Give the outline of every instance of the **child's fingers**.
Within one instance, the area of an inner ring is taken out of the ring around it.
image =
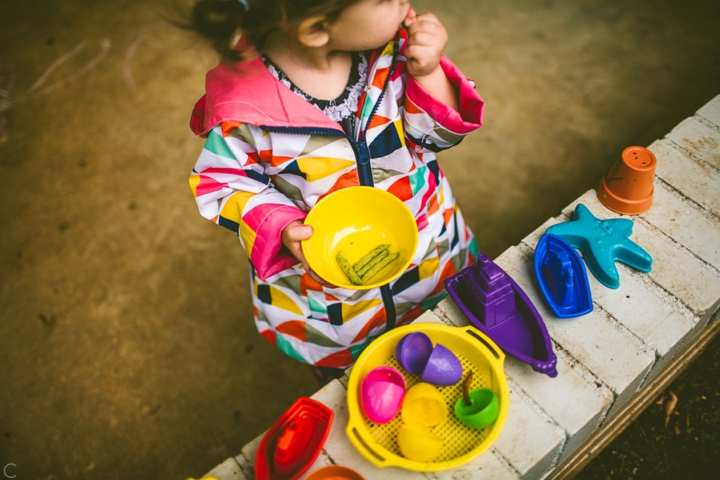
[[[285,244],[291,255],[295,257],[299,261],[300,261],[303,266],[307,271],[308,267],[308,263],[306,259],[302,250],[301,243],[297,241],[292,241],[294,242],[289,242]]]
[[[307,259],[304,255],[300,241],[294,241],[296,242],[291,242],[286,245],[291,254],[298,260],[299,260],[303,268],[314,281],[326,287],[335,288],[335,286],[329,283],[316,274],[311,268]],[[307,232],[307,229],[298,229],[301,237],[305,234],[301,231]]]
[[[428,12],[429,13],[425,13],[418,15],[417,14],[415,18],[418,23],[420,23],[427,22],[435,24],[441,24],[440,20],[439,19],[435,14]]]
[[[432,13],[424,13],[424,14],[412,16],[408,15],[404,21],[405,27],[409,29],[413,26],[417,27],[418,25],[425,24],[442,25],[442,24],[436,15]]]
[[[295,222],[287,227],[286,228],[286,232],[288,240],[293,241],[300,241],[309,239],[313,235],[313,230],[312,226],[302,224],[298,222]]]
[[[430,46],[435,45],[442,42],[442,37],[426,31],[419,31],[410,35],[408,40],[408,44],[412,46]]]
[[[410,40],[416,41],[418,36],[428,36],[433,38],[438,37],[446,37],[447,34],[445,28],[440,24],[428,22],[414,23],[408,30],[408,35]]]
[[[326,287],[332,288],[336,288],[335,285],[331,284],[320,277],[312,270],[302,250],[302,246],[301,241],[309,239],[313,235],[314,231],[312,227],[296,221],[292,223],[284,230],[282,235],[284,244],[292,256],[294,256],[301,264],[303,268],[314,281]]]
[[[283,244],[293,256],[303,264],[303,267],[307,268],[307,262],[302,251],[301,241],[306,240],[312,236],[313,232],[312,226],[304,225],[298,221],[296,221],[287,226],[283,231],[281,236]]]
[[[433,13],[424,13],[421,15],[416,14],[412,7],[408,12],[407,16],[403,22],[406,28],[410,28],[411,25],[416,25],[420,23],[433,23],[438,25],[442,25],[439,18]]]

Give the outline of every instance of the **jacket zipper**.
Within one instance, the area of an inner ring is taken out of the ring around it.
[[[370,164],[370,158],[369,149],[364,139],[356,141],[351,137],[343,132],[331,128],[311,127],[276,127],[262,126],[260,127],[270,132],[280,133],[315,135],[328,136],[347,139],[353,149],[358,167],[358,175],[361,186],[374,186],[372,175],[372,170]]]
[[[353,149],[358,167],[358,176],[361,185],[374,187],[374,183],[370,161],[370,152],[365,137],[365,132],[357,142],[351,137],[343,132],[331,128],[311,127],[280,127],[260,126],[269,132],[328,136],[347,139]],[[386,331],[392,330],[396,324],[396,312],[392,290],[388,284],[380,287],[381,295],[386,312]],[[394,71],[399,47],[397,41],[394,46],[393,60],[387,77],[380,94],[368,119],[367,124],[369,125],[383,99],[387,86]]]

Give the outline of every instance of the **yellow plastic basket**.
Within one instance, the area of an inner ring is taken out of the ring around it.
[[[420,323],[397,328],[384,334],[369,345],[360,356],[351,371],[348,387],[348,403],[349,419],[346,432],[352,443],[365,458],[378,467],[395,466],[411,470],[431,472],[457,468],[477,458],[497,439],[504,425],[509,410],[509,392],[503,366],[505,355],[488,337],[474,327],[453,327],[436,324]],[[448,409],[448,418],[444,423],[427,430],[444,439],[444,448],[435,459],[429,462],[420,462],[407,459],[402,456],[397,442],[397,435],[402,422],[401,415],[397,415],[390,423],[380,425],[370,422],[363,413],[360,404],[360,382],[373,369],[380,366],[392,366],[402,372],[409,388],[420,382],[420,376],[409,374],[395,361],[394,352],[397,342],[405,335],[415,331],[421,331],[428,335],[434,344],[440,343],[455,353],[463,365],[463,380],[470,370],[473,374],[470,389],[490,388],[498,395],[500,407],[499,415],[495,423],[488,428],[477,430],[466,426],[458,421],[453,412],[455,403],[462,395],[462,381],[452,386],[438,387],[444,398]]]

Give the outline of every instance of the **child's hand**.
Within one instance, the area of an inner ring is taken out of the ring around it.
[[[432,97],[457,111],[459,107],[458,92],[446,76],[440,64],[442,53],[448,39],[447,31],[437,17],[431,13],[416,15],[411,7],[404,24],[408,31],[408,45],[405,52],[407,60],[407,71]]]
[[[335,286],[325,281],[312,271],[302,251],[301,241],[309,239],[313,233],[313,229],[311,226],[302,224],[299,220],[288,225],[283,231],[281,236],[282,242],[285,246],[296,259],[300,261],[303,267],[313,280],[326,287],[334,288]]]
[[[448,39],[447,31],[438,18],[433,13],[425,13],[417,16],[411,8],[404,24],[408,31],[408,45],[406,51],[408,73],[417,78],[426,76],[434,72],[439,66],[441,55]]]

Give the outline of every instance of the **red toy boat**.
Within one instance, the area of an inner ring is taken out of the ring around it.
[[[260,444],[255,463],[255,480],[296,480],[308,469],[317,458],[328,435],[334,415],[333,411],[323,404],[306,397],[301,397],[287,410],[266,434]]]

